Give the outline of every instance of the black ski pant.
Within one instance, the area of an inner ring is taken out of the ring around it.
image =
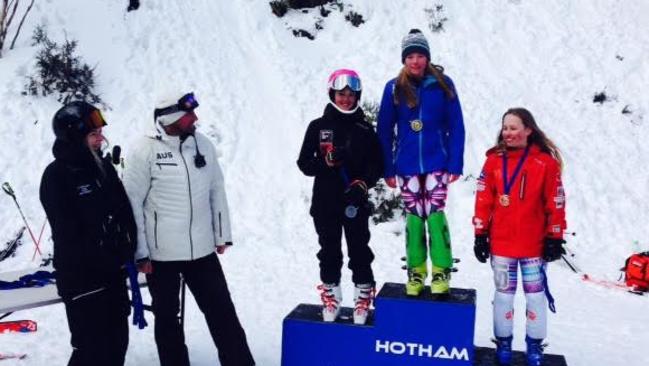
[[[71,343],[73,350],[68,366],[123,366],[128,345],[128,317],[130,310],[130,305],[125,282],[115,287],[106,288],[100,291],[77,296],[71,299],[64,300],[65,309],[71,334]]]
[[[341,242],[343,230],[345,235],[349,258],[348,267],[352,272],[352,281],[356,284],[374,283],[374,278],[371,266],[374,256],[369,246],[370,234],[368,224],[369,209],[361,207],[354,218],[349,218],[344,215],[344,210],[314,212],[313,218],[316,231],[318,235],[320,247],[317,257],[320,262],[320,278],[323,283],[340,283],[343,261],[342,246]]]
[[[185,342],[184,331],[179,321],[180,300],[179,296],[180,286],[180,276],[182,275],[199,308],[204,315],[213,340],[218,350],[218,357],[222,366],[251,366],[255,364],[248,346],[245,333],[239,321],[227,287],[226,280],[216,253],[191,261],[152,261],[153,272],[147,276],[148,287],[152,297],[152,306],[155,319],[154,332],[161,366],[189,366],[188,350]]]

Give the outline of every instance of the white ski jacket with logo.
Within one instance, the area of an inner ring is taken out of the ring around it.
[[[125,161],[123,182],[133,209],[138,232],[138,242],[135,260],[147,258],[158,261],[172,261],[193,260],[212,254],[216,245],[231,244],[231,230],[223,176],[213,143],[200,132],[188,137],[182,142],[178,136],[171,136],[159,130],[139,140]],[[194,160],[196,155],[196,143],[200,152],[205,157],[206,165],[201,168],[196,167]]]

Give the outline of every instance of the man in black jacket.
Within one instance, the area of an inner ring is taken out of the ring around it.
[[[349,255],[349,268],[353,271],[352,279],[355,285],[355,301],[354,322],[360,324],[365,322],[374,291],[374,279],[371,266],[374,256],[368,245],[370,237],[368,225],[369,211],[367,190],[375,185],[382,173],[383,165],[379,141],[371,125],[366,122],[364,113],[358,104],[361,91],[360,79],[354,71],[342,69],[333,73],[329,80],[329,93],[331,101],[326,107],[323,116],[311,122],[307,130],[297,163],[300,169],[305,175],[314,177],[311,212],[321,248],[317,255],[320,261],[321,293],[323,304],[323,320],[334,321],[337,316],[342,298],[339,284],[342,264],[341,237],[344,229]]]
[[[61,108],[53,117],[53,127],[56,137],[53,149],[55,160],[44,170],[40,188],[40,199],[51,226],[54,245],[54,265],[58,292],[64,302],[70,330],[73,351],[68,365],[123,365],[128,343],[128,328],[129,300],[126,287],[124,264],[128,261],[132,261],[135,249],[135,223],[129,201],[115,170],[109,161],[101,157],[101,146],[104,141],[101,128],[106,124],[98,109],[85,102],[72,102]]]

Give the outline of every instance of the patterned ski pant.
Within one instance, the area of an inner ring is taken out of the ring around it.
[[[518,259],[498,256],[491,256],[491,264],[494,274],[495,292],[493,304],[493,310],[494,332],[496,337],[508,337],[513,335],[514,298],[517,286],[518,269],[519,263],[521,268],[523,287],[526,299],[526,335],[532,338],[541,339],[546,338],[547,330],[547,303],[541,268],[546,265],[540,257]]]
[[[423,175],[405,176],[397,176],[397,181],[401,191],[401,195],[407,212],[418,216],[424,218],[428,217],[430,213],[444,211],[447,196],[448,174],[445,172],[439,171]]]

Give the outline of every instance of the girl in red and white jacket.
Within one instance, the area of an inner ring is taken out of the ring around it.
[[[495,146],[487,151],[487,158],[477,183],[474,221],[475,239],[474,251],[477,259],[483,263],[491,256],[491,264],[494,274],[495,291],[493,317],[499,365],[510,365],[512,356],[511,345],[513,329],[513,303],[517,285],[518,268],[520,264],[527,307],[526,311],[527,321],[526,327],[527,361],[529,366],[540,366],[542,362],[542,341],[547,332],[546,293],[553,309],[552,299],[549,295],[545,273],[546,263],[560,258],[563,253],[563,233],[566,227],[565,216],[565,196],[561,178],[562,161],[559,150],[537,125],[531,113],[523,108],[514,108],[506,111],[502,119],[502,127]]]

